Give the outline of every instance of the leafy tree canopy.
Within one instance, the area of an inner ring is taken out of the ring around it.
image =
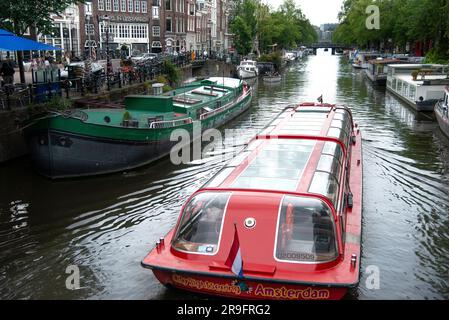
[[[8,30],[22,36],[28,28],[34,27],[42,33],[51,34],[53,26],[53,21],[51,16],[60,14],[70,5],[76,3],[83,3],[85,0],[0,0],[0,28]]]
[[[279,49],[284,49],[293,48],[300,44],[308,44],[317,41],[318,35],[308,19],[304,15],[299,7],[298,8],[293,0],[285,0],[278,10],[274,10],[269,6],[263,3],[259,0],[234,0],[233,5],[234,10],[231,16],[230,28],[234,36],[234,43],[237,50],[240,54],[246,55],[252,52],[254,43],[258,40],[259,46],[257,49],[263,52],[269,52],[272,44],[277,44]]]

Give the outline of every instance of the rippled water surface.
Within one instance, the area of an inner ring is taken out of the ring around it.
[[[221,168],[223,156],[235,153],[240,147],[217,146],[207,159],[194,161],[186,165],[175,166],[167,159],[145,168],[121,174],[89,179],[52,182],[34,174],[26,157],[0,167],[0,299],[33,298],[102,299],[106,298],[163,299],[196,298],[191,294],[167,289],[159,284],[150,271],[142,268],[140,262],[158,238],[168,232],[175,223],[184,200],[210,177]],[[286,104],[302,101],[315,101],[322,93],[326,102],[337,102],[351,106],[364,136],[364,201],[362,275],[360,286],[347,298],[356,299],[420,299],[449,298],[449,142],[441,133],[432,115],[417,114],[383,90],[373,88],[360,71],[354,71],[344,59],[323,51],[287,68],[282,84],[268,86],[261,82],[255,84],[255,93],[251,110],[222,128],[224,136],[226,129],[241,129],[237,145],[242,145],[256,132],[265,126]],[[81,289],[72,291],[66,289],[66,268],[70,265],[79,265],[81,275]],[[365,284],[369,274],[365,269],[370,266],[377,266],[380,271],[380,290],[370,290]]]

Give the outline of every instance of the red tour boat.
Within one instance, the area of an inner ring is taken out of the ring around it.
[[[235,298],[258,299],[310,300],[339,299],[345,295],[348,289],[357,285],[359,281],[362,198],[362,141],[359,129],[354,125],[351,112],[347,107],[325,104],[304,103],[296,106],[288,107],[275,118],[268,127],[253,139],[244,150],[187,200],[181,211],[177,224],[141,262],[144,267],[152,269],[154,274],[162,284],[190,291]]]

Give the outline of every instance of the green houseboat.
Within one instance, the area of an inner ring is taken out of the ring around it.
[[[177,129],[186,129],[192,137],[194,125],[201,125],[201,131],[220,126],[248,109],[252,98],[252,89],[240,79],[213,77],[199,82],[195,82],[159,96],[132,95],[125,97],[125,109],[77,109],[61,113],[53,112],[36,119],[25,131],[33,164],[38,172],[49,178],[64,178],[97,175],[127,170],[148,164],[169,154],[171,149],[179,141],[170,141],[171,132]]]

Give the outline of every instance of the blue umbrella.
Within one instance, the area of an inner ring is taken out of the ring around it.
[[[62,50],[61,48],[55,47],[28,39],[16,36],[12,33],[2,29],[0,29],[0,51],[18,51],[41,50],[51,51],[56,50]]]

